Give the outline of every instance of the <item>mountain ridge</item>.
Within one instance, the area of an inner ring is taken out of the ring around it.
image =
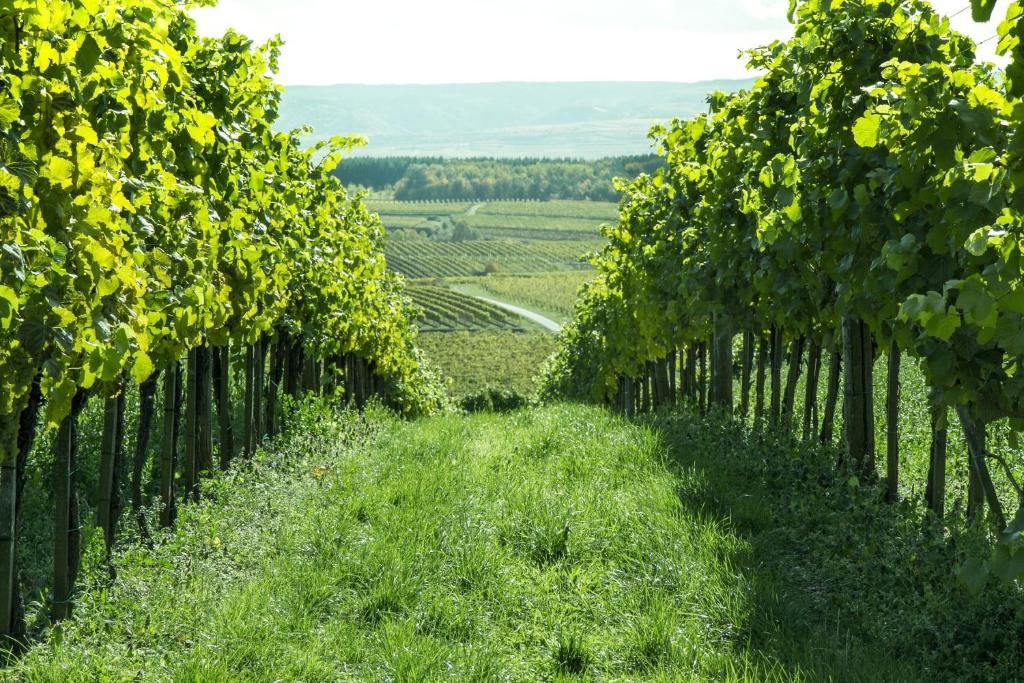
[[[648,153],[651,149],[646,133],[654,122],[695,115],[707,109],[706,96],[715,90],[734,91],[754,83],[752,79],[706,81],[694,83],[598,81],[574,82],[508,82],[452,84],[293,86],[285,88],[278,129],[289,130],[308,123],[314,128],[314,140],[341,134],[361,134],[370,139],[370,145],[358,154],[377,156],[412,155],[458,157],[515,157],[532,156],[594,158]]]

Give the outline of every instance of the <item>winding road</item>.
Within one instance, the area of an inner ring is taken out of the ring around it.
[[[561,331],[561,325],[554,321],[533,311],[493,299],[481,296],[473,295],[477,299],[484,301],[532,321],[540,325],[550,331],[557,333]]]

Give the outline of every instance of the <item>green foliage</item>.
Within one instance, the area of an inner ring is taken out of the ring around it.
[[[251,342],[266,333],[287,328],[320,357],[353,351],[373,360],[387,378],[412,384],[416,370],[406,304],[397,281],[384,271],[382,227],[357,197],[349,197],[329,172],[361,139],[335,138],[302,150],[298,133],[274,133],[280,90],[274,82],[279,43],[258,45],[233,31],[218,39],[200,37],[183,6],[142,0],[98,4],[93,0],[47,2],[16,2],[0,25],[5,47],[0,56],[3,72],[19,75],[4,82],[0,129],[3,259],[0,308],[0,422],[12,421],[24,404],[32,378],[41,374],[47,422],[53,426],[67,414],[73,396],[80,391],[115,394],[124,383],[138,383],[200,343]]]
[[[848,451],[862,466],[864,483],[879,477],[870,440],[865,390],[859,387],[879,348],[891,347],[918,360],[926,378],[919,395],[938,416],[954,410],[980,435],[1024,428],[1024,276],[1020,246],[1024,241],[1020,196],[1021,60],[1015,58],[1005,76],[976,60],[976,46],[922,0],[792,1],[793,38],[749,51],[750,65],[763,74],[750,90],[734,94],[712,93],[707,114],[651,129],[664,165],[652,174],[621,183],[619,224],[605,228],[606,246],[592,259],[598,274],[583,289],[572,324],[563,331],[559,350],[546,367],[544,395],[609,401],[625,378],[642,377],[649,364],[683,348],[708,344],[713,335],[746,332],[759,339],[804,340],[837,352],[844,341],[845,405],[864,419],[847,422]],[[979,585],[987,572],[1010,577],[1019,564],[1023,541],[1012,532],[969,568]],[[995,525],[1002,526],[1002,505],[1020,503],[1019,490],[988,484],[988,471],[978,477]],[[976,461],[978,470],[1000,469],[1019,479],[1020,452],[998,457],[977,440]],[[1018,56],[1021,6],[1014,1],[1001,28],[1002,50]],[[994,3],[976,2],[977,16],[988,15]],[[855,342],[862,328],[869,343]]]
[[[365,418],[308,403],[297,414],[298,425],[286,439],[221,478],[206,482],[202,502],[183,508],[179,526],[157,538],[154,547],[125,547],[114,557],[118,581],[97,565],[73,619],[0,677],[7,680],[330,679],[342,670],[357,679],[534,680],[584,675],[600,680],[967,680],[1008,680],[1019,672],[1022,613],[1001,589],[975,596],[949,578],[949,564],[975,542],[967,535],[946,544],[939,535],[922,535],[914,509],[883,505],[873,487],[851,486],[833,466],[834,452],[805,447],[734,422],[679,413],[634,426],[594,408],[562,405],[501,415],[447,416],[405,424],[372,409]]]
[[[600,159],[595,161],[544,159],[454,159],[406,157],[362,158],[353,159],[337,170],[337,175],[346,186],[353,185],[379,190],[392,190],[396,199],[410,201],[435,200],[548,200],[557,199],[614,201],[616,197],[611,181],[618,176],[633,176],[658,166],[655,156],[637,156]]]
[[[530,399],[518,393],[502,387],[488,387],[480,391],[462,397],[459,404],[463,410],[469,412],[510,412],[530,405]]]

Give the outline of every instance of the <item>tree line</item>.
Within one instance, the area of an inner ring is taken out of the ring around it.
[[[634,177],[643,172],[653,171],[658,163],[656,155],[606,158],[592,161],[573,159],[505,159],[487,158],[449,159],[434,157],[359,157],[351,159],[335,171],[337,177],[347,186],[358,186],[378,190],[391,190],[397,200],[443,200],[464,201],[487,200],[574,200],[617,201],[617,195],[611,183],[615,177]]]
[[[385,271],[384,228],[356,196],[349,196],[330,172],[360,139],[339,137],[307,150],[299,145],[299,133],[274,132],[281,89],[273,80],[280,45],[276,40],[260,45],[232,31],[219,38],[200,37],[184,6],[152,0],[15,2],[0,13],[0,353],[0,634],[16,649],[26,633],[19,577],[19,527],[29,454],[41,433],[53,432],[54,523],[52,617],[56,622],[71,614],[82,553],[79,416],[89,401],[103,402],[104,419],[95,519],[110,553],[123,511],[127,398],[137,390],[140,409],[131,475],[131,505],[138,514],[144,503],[140,483],[158,403],[162,405],[158,468],[160,524],[173,524],[177,504],[198,497],[198,480],[242,454],[249,458],[262,440],[281,429],[281,395],[335,390],[362,405],[372,393],[382,395],[406,413],[429,410],[436,396],[414,348],[410,303],[398,279]],[[243,391],[231,391],[232,366],[243,379]]]
[[[657,171],[620,184],[620,222],[606,229],[607,245],[593,261],[599,276],[588,284],[545,376],[548,393],[608,402],[630,415],[685,399],[704,409],[735,412],[824,443],[833,442],[837,411],[842,410],[841,460],[837,464],[864,483],[883,482],[887,501],[899,499],[900,453],[899,419],[900,365],[907,356],[920,363],[928,385],[932,439],[925,497],[933,516],[941,519],[946,509],[947,427],[954,415],[962,424],[968,448],[968,519],[987,517],[999,540],[991,558],[971,566],[976,575],[1024,576],[1024,494],[1015,468],[986,447],[990,424],[1006,420],[1015,436],[1024,426],[1024,300],[1021,126],[1024,53],[1015,38],[1021,30],[1016,2],[1001,29],[1001,49],[1014,58],[1006,73],[976,60],[975,45],[923,0],[792,0],[793,39],[749,51],[749,65],[764,74],[748,92],[711,95],[709,113],[651,130],[663,164]],[[872,370],[879,357],[887,357],[885,461],[876,458]],[[992,475],[996,467],[1020,500],[1001,498]],[[803,422],[794,425],[800,377],[805,377]],[[992,2],[978,1],[976,7],[991,13]],[[817,403],[822,381],[826,385],[824,405]],[[1007,515],[1006,504],[1018,505],[1017,515]],[[733,373],[740,379],[737,406]]]

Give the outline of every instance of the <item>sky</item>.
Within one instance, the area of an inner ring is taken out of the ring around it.
[[[456,83],[507,81],[663,81],[690,82],[747,76],[739,51],[791,35],[784,0],[222,0],[217,7],[192,10],[202,33],[217,36],[230,27],[260,41],[279,33],[286,42],[282,51],[280,80],[286,85]],[[953,26],[982,42],[995,34],[997,20],[985,25],[975,24],[966,10],[953,18]],[[970,0],[932,0],[936,9],[949,15],[965,10]],[[993,59],[996,40],[989,40],[978,49],[982,58]],[[1009,0],[1001,0],[994,19],[1001,17]]]

